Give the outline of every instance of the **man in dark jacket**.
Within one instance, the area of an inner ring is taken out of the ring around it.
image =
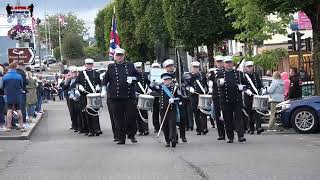
[[[290,69],[290,82],[291,82],[289,90],[289,99],[297,99],[302,97],[302,88],[300,84],[301,80],[300,81],[299,75],[297,71],[297,68],[294,68],[294,67]]]

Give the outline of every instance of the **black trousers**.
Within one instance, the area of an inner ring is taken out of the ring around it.
[[[183,111],[185,111],[183,107],[183,105],[179,105],[179,110],[180,116],[179,123],[176,124],[179,126],[180,138],[184,138],[186,133],[186,122],[187,118],[185,116],[186,113]]]
[[[110,101],[112,100],[108,99],[107,100],[107,105],[110,118],[112,129],[113,134],[114,138],[114,139],[118,139],[117,135],[116,134],[115,122],[114,113],[112,111],[111,105]]]
[[[164,123],[162,128],[163,134],[164,132],[165,139],[167,143],[172,142],[176,142],[177,140],[177,136],[176,119],[176,110],[175,108],[171,109],[169,109],[165,118],[166,119],[163,119],[165,114],[166,108],[166,106],[164,110],[163,108],[160,113],[162,121],[164,121]]]
[[[77,101],[72,100],[74,99],[70,99],[68,100],[69,106],[69,110],[71,118],[71,127],[75,130],[79,130],[80,126],[79,128],[80,110],[80,108]]]
[[[137,107],[135,99],[110,99],[110,104],[112,111],[114,115],[116,133],[118,137],[121,141],[126,139],[126,135],[130,138],[134,138],[137,131],[135,116],[136,114],[136,107]]]
[[[159,103],[160,98],[159,97],[155,97],[153,105],[153,109],[152,116],[154,129],[157,131],[159,131],[160,127],[160,119],[159,121],[160,113],[159,115],[160,107],[160,101]]]
[[[140,114],[139,115],[139,111],[137,108],[136,113],[136,119],[138,130],[140,133],[144,133],[149,131],[148,126],[148,111],[144,110],[140,110]],[[143,120],[140,115],[141,114],[143,118],[147,120],[147,122],[143,121]]]
[[[184,110],[182,110],[184,118],[185,124],[186,122],[186,127],[188,128],[192,128],[193,130],[194,124],[193,113],[191,103],[191,99],[189,98],[183,98],[182,101],[182,109]]]
[[[244,100],[245,104],[245,110],[248,116],[247,117],[247,123],[245,120],[245,128],[246,130],[249,123],[249,128],[252,133],[255,129],[255,123],[256,125],[256,130],[261,129],[261,115],[256,112],[256,111],[252,109],[253,99],[253,97],[251,96],[245,96]]]
[[[90,114],[94,114],[96,113],[89,109],[86,112],[85,108],[87,104],[86,96],[82,95],[80,97],[80,104],[79,102],[81,109],[81,116],[82,128],[84,132],[95,133],[101,131],[99,120],[99,116],[94,116]],[[95,109],[96,111],[98,110],[96,109]]]
[[[220,120],[221,114],[221,108],[220,104],[219,99],[214,99],[213,101],[214,105],[215,117],[218,133],[219,138],[220,137],[224,137],[223,138],[225,137],[225,132],[224,121],[222,120]]]
[[[66,99],[68,110],[70,115],[71,125],[71,129],[72,127],[72,116],[71,118],[72,114],[70,106],[70,98],[68,97],[66,97]]]
[[[223,114],[224,121],[225,123],[225,127],[228,139],[233,140],[234,138],[234,130],[236,130],[238,135],[238,138],[243,137],[244,137],[244,125],[242,117],[242,107],[241,103],[222,103],[221,106]]]
[[[197,132],[202,132],[207,129],[207,115],[201,112],[198,108],[198,95],[192,95],[191,97],[191,101],[193,113],[194,115],[197,128],[196,129]]]

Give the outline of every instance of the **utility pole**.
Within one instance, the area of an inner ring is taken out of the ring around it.
[[[62,63],[63,59],[62,50],[61,37],[61,24],[59,21],[59,41],[60,55],[60,60]]]
[[[38,48],[39,64],[40,62],[39,66],[40,70],[40,74],[42,74],[42,60],[40,55],[41,53],[40,54],[41,49],[40,40],[40,30],[39,26],[41,22],[41,21],[38,17],[36,21],[37,25],[37,29],[38,33],[37,32],[38,36],[38,44],[37,42],[38,46],[37,44]]]

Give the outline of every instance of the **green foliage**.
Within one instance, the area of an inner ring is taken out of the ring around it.
[[[60,48],[59,47],[55,47],[53,50],[53,54],[56,59],[59,60],[60,60],[61,56],[60,52]]]
[[[288,14],[280,13],[276,13],[277,19],[275,16],[271,19],[270,13],[266,13],[261,7],[260,0],[224,0],[228,5],[226,9],[230,11],[227,16],[235,16],[236,18],[235,22],[233,22],[233,28],[243,31],[236,35],[236,39],[243,42],[247,43],[249,48],[247,54],[252,55],[252,48],[255,42],[260,42],[264,40],[270,39],[274,34],[286,34],[287,32],[286,30],[288,25],[293,19],[292,15]]]
[[[83,40],[81,36],[78,35],[73,33],[68,33],[70,34],[66,34],[65,38],[63,40],[62,47],[63,51],[62,52],[65,58],[70,59],[80,58],[84,56]]]
[[[84,50],[85,57],[88,58],[97,59],[100,54],[100,49],[97,47],[85,47]]]
[[[252,58],[255,64],[265,69],[271,69],[275,68],[280,60],[286,57],[288,57],[288,53],[286,49],[282,48],[278,48],[273,50],[268,50],[264,51],[260,54],[259,54]]]
[[[94,22],[95,24],[95,37],[97,41],[97,46],[99,49],[101,53],[106,54],[106,53],[109,49],[109,39],[111,26],[112,22],[113,10],[113,4],[108,4],[107,6],[99,11],[97,17],[96,17]]]
[[[61,15],[65,17],[65,21],[66,25],[65,26],[61,26],[61,37],[63,38],[69,33],[73,33],[80,36],[84,36],[87,32],[84,21],[80,19],[75,15],[70,12],[66,14],[58,14],[50,16],[47,17],[48,24],[50,25],[50,34],[51,38],[52,48],[58,47],[59,45],[59,26],[58,17]],[[40,25],[40,36],[42,41],[45,41],[45,25],[44,20]],[[47,29],[49,29],[49,26],[47,26]]]

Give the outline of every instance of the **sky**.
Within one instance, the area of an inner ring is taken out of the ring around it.
[[[89,29],[90,36],[94,36],[94,20],[98,11],[108,4],[112,0],[20,0],[21,5],[24,6],[30,5],[32,2],[35,6],[34,11],[34,15],[37,19],[37,17],[43,18],[46,10],[48,15],[60,13],[74,12],[80,19],[83,19],[86,25]],[[9,25],[6,19],[2,16],[6,14],[5,8],[7,4],[16,5],[17,0],[0,0],[0,15],[0,36],[6,35],[8,29],[3,25]]]

